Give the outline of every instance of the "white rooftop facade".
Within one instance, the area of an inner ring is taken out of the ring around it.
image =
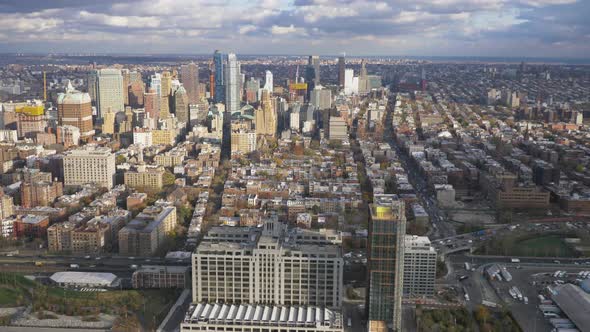
[[[49,278],[54,282],[64,286],[75,286],[98,287],[112,287],[118,280],[117,276],[111,273],[97,272],[56,272]]]

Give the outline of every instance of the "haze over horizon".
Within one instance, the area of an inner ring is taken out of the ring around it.
[[[207,54],[216,48],[243,54],[309,54],[334,55],[343,52],[353,55],[432,56],[458,56],[587,58],[590,53],[590,22],[585,17],[590,10],[590,3],[579,0],[429,0],[407,1],[317,0],[262,0],[258,1],[198,0],[141,0],[121,1],[107,0],[102,2],[65,0],[51,1],[26,1],[4,0],[0,5],[0,52],[134,54]]]

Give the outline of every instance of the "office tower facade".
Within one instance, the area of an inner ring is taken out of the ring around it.
[[[281,223],[275,218],[269,218],[262,227],[213,227],[198,246],[193,256],[193,303],[203,302],[264,303],[278,305],[311,305],[338,308],[342,305],[343,285],[343,261],[339,247],[331,244],[317,232],[315,240],[310,239],[305,241],[297,236],[298,232],[288,234],[285,224]]]
[[[171,75],[169,71],[165,71],[161,73],[160,106],[160,117],[165,119],[170,117],[170,97],[172,89],[172,80]]]
[[[225,95],[226,90],[225,83],[225,70],[226,56],[219,51],[215,50],[213,58],[214,68],[214,99],[216,103],[221,103],[226,102]]]
[[[98,80],[98,71],[96,70],[91,70],[87,75],[87,83],[88,93],[90,97],[92,102],[96,103],[97,101]]]
[[[95,132],[93,128],[92,117],[92,108],[91,99],[88,93],[84,93],[74,90],[69,83],[69,85],[65,92],[58,94],[57,102],[58,104],[58,122],[60,126],[69,125],[79,128],[82,139],[88,140],[93,136]]]
[[[232,113],[236,112],[240,110],[241,88],[241,81],[240,64],[235,54],[231,53],[227,55],[227,64],[225,68],[225,99],[226,111]]]
[[[410,298],[425,297],[429,297],[434,296],[435,287],[434,287],[436,276],[436,262],[437,254],[435,248],[431,246],[431,243],[427,236],[406,235],[404,245],[404,278],[403,285],[404,295]]]
[[[98,71],[97,86],[97,118],[102,118],[103,114],[107,112],[109,108],[114,112],[124,111],[124,99],[123,94],[126,93],[127,89],[123,90],[123,78],[120,69],[102,69]]]
[[[275,137],[277,128],[278,123],[277,114],[272,104],[269,90],[263,89],[261,93],[261,103],[260,107],[256,110],[255,115],[255,127],[257,135],[263,135]]]
[[[265,72],[265,80],[264,89],[270,92],[271,96],[273,92],[273,75],[271,71],[267,70]]]
[[[67,152],[63,159],[64,175],[64,186],[80,186],[85,184],[92,183],[109,189],[113,187],[115,172],[115,155],[110,149],[105,147],[85,146],[85,147],[73,150]]]
[[[186,91],[188,98],[188,102],[191,104],[195,104],[200,100],[199,89],[199,68],[195,63],[191,62],[192,63],[182,65],[180,69],[180,80],[184,87]]]
[[[344,56],[340,56],[338,59],[338,79],[339,85],[342,89],[344,87],[345,81],[345,58]]]
[[[129,98],[128,89],[131,82],[130,73],[131,72],[127,69],[122,69],[121,71],[123,82],[123,97],[124,105],[129,105]]]
[[[341,116],[331,116],[329,119],[329,140],[344,140],[348,138],[347,127],[346,123]]]
[[[387,325],[392,326],[394,331],[401,331],[401,305],[403,289],[404,253],[405,230],[406,224],[404,202],[392,197],[378,197],[370,207],[370,213],[368,247],[368,277],[369,281],[368,300],[368,308],[369,331],[387,331]]]
[[[325,89],[321,86],[316,86],[311,94],[310,102],[316,109],[321,110],[330,109],[331,107],[332,99],[331,90]]]
[[[358,92],[360,95],[364,95],[368,93],[369,89],[369,83],[367,71],[366,66],[366,60],[362,58],[361,63],[361,67],[358,80]]]
[[[175,115],[178,121],[186,124],[187,126],[189,123],[189,97],[187,94],[187,92],[183,86],[181,86],[174,92],[174,97]]]
[[[355,83],[354,70],[352,69],[346,69],[344,75],[344,93],[347,95],[351,95],[354,93],[355,89]],[[357,85],[356,89],[358,92],[358,77],[357,80]]]
[[[320,84],[320,60],[319,56],[315,55],[313,55],[308,57],[308,66],[310,66],[314,68],[314,72],[313,81],[314,85],[316,86]],[[310,82],[306,80],[309,84]]]

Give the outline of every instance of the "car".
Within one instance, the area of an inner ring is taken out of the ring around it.
[[[555,265],[556,264],[560,264],[560,261],[558,260],[554,260]]]

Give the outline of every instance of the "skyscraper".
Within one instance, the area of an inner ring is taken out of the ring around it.
[[[311,90],[312,92],[315,87],[315,81],[316,73],[315,69],[312,65],[308,65],[305,70],[305,81],[307,84],[306,99],[309,100],[311,95]]]
[[[90,139],[94,133],[92,119],[92,110],[91,99],[88,93],[84,93],[76,91],[69,82],[65,92],[58,95],[58,121],[60,126],[67,125],[71,125],[80,129],[80,133],[83,139]]]
[[[154,88],[150,88],[149,92],[144,93],[144,103],[145,113],[148,114],[151,119],[157,119],[159,116],[159,107],[160,101],[159,97]]]
[[[265,72],[265,80],[264,89],[265,89],[270,92],[271,96],[273,92],[273,75],[271,71],[267,70]]]
[[[343,88],[344,86],[344,93],[347,95],[351,95],[353,94],[355,90],[354,83],[354,70],[352,69],[346,69],[344,75],[344,83]],[[358,91],[358,84],[356,90]]]
[[[320,60],[319,56],[315,55],[310,55],[308,61],[308,66],[310,66],[314,68],[314,75],[313,82],[316,86],[320,84]],[[307,80],[308,84],[311,82]]]
[[[271,100],[269,90],[263,89],[261,93],[261,106],[256,110],[255,115],[255,124],[256,134],[259,135],[275,136],[277,128],[277,114],[274,109]]]
[[[161,74],[159,73],[154,73],[150,78],[150,88],[153,89],[158,96],[161,96]]]
[[[130,81],[130,73],[128,69],[122,69],[121,71],[123,79],[123,93],[124,105],[129,105],[129,99],[128,92],[128,88],[131,82]]]
[[[375,203],[370,205],[370,213],[368,247],[368,277],[369,281],[368,300],[368,308],[369,331],[387,331],[387,325],[392,325],[394,331],[401,331],[401,304],[403,289],[403,271],[406,221],[405,214],[404,202],[388,195],[384,195],[375,199]]]
[[[240,107],[240,91],[241,81],[240,64],[235,54],[231,53],[227,55],[227,64],[225,68],[225,74],[224,76],[226,80],[225,83],[225,97],[226,111],[232,113],[239,111]]]
[[[189,110],[188,106],[189,100],[185,88],[181,85],[175,92],[174,97],[175,115],[179,122],[183,122],[188,126],[189,118]]]
[[[338,75],[339,85],[340,87],[344,87],[345,81],[345,58],[344,56],[340,56],[338,59]]]
[[[169,71],[163,71],[161,77],[161,84],[160,107],[160,118],[170,118],[170,96],[172,89],[172,80],[171,75]]]
[[[226,59],[225,55],[216,50],[214,53],[213,61],[214,63],[214,79],[215,85],[214,92],[214,99],[217,103],[221,102],[225,102],[225,71],[224,67]]]
[[[102,119],[102,114],[106,113],[109,108],[115,113],[124,110],[123,85],[123,78],[120,69],[102,69],[98,71],[97,82],[97,117]]]
[[[186,64],[181,66],[180,71],[180,80],[184,87],[186,91],[188,98],[188,103],[194,104],[198,102],[200,98],[199,93],[199,68],[195,63],[191,62],[192,63]]]

